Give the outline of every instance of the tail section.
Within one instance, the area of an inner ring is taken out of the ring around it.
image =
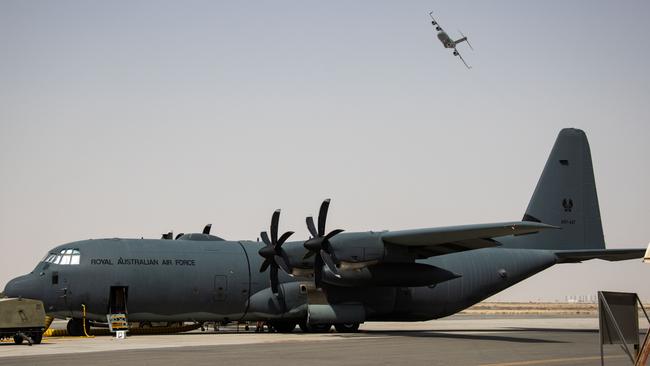
[[[461,38],[456,41],[455,42],[456,45],[462,42],[466,42],[468,46],[469,46],[472,51],[473,49],[473,48],[470,43],[467,37],[459,30],[459,34],[460,33],[462,38]]]
[[[586,135],[582,130],[567,128],[559,133],[524,216],[523,221],[533,221],[558,226],[562,230],[548,230],[535,234],[513,238],[508,246],[521,248],[559,250],[604,250],[605,245],[590,150]]]

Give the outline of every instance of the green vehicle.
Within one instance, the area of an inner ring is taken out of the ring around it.
[[[12,338],[16,344],[21,344],[26,340],[30,345],[41,343],[43,333],[45,329],[45,314],[42,301],[22,298],[0,298],[0,339],[8,338]]]

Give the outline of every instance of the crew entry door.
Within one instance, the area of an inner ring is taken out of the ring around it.
[[[111,286],[110,290],[109,303],[108,314],[127,314],[128,286]]]
[[[111,286],[110,290],[109,303],[107,318],[110,332],[117,332],[123,336],[124,336],[124,331],[128,331],[127,309],[128,291],[128,287],[124,286]]]

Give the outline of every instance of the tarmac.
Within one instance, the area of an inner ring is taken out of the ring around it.
[[[220,364],[282,366],[297,364],[328,365],[335,363],[346,365],[471,365],[494,366],[545,365],[600,365],[598,319],[594,317],[538,317],[468,316],[458,315],[443,319],[425,322],[403,323],[371,322],[362,325],[361,332],[353,334],[328,333],[324,334],[303,334],[297,327],[295,333],[287,334],[269,333],[239,332],[233,327],[222,328],[219,332],[209,331],[196,331],[182,334],[133,336],[118,340],[108,336],[92,338],[70,337],[46,337],[41,345],[31,346],[0,342],[0,365],[113,365],[117,364],[166,365],[211,365]],[[630,361],[619,346],[607,345],[605,349],[605,365],[629,365]],[[640,320],[645,335],[644,321]]]

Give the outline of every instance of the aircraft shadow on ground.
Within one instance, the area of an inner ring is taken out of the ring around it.
[[[496,335],[493,333],[501,333],[505,331],[502,329],[496,330],[482,329],[478,330],[472,329],[467,329],[465,330],[426,331],[417,330],[407,331],[365,331],[361,334],[367,335],[386,336],[398,336],[424,338],[441,338],[456,339],[479,340],[498,341],[520,343],[570,343],[556,340],[533,338],[521,337],[502,335]],[[456,334],[461,332],[478,332],[484,334]],[[549,331],[547,328],[543,330]],[[540,329],[539,331],[544,331]]]
[[[507,328],[512,331],[527,332],[553,332],[576,333],[599,333],[599,329],[577,329],[555,328],[534,328],[512,327]]]

